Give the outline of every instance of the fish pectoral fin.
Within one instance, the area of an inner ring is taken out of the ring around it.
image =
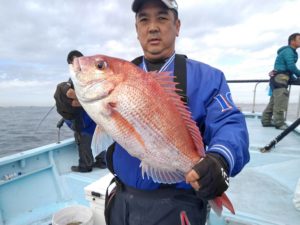
[[[93,135],[91,146],[93,155],[95,157],[100,153],[103,151],[107,150],[108,148],[114,141],[99,125],[97,125]]]
[[[142,161],[140,165],[142,172],[142,176],[144,180],[144,174],[146,174],[148,178],[150,177],[152,178],[154,182],[161,183],[170,184],[177,183],[183,181],[184,181],[185,177],[183,172],[176,170],[177,171],[173,171],[167,168],[154,168],[144,161]]]
[[[123,131],[123,138],[134,140],[142,149],[146,149],[145,144],[145,143],[142,136],[131,123],[118,112],[116,110],[112,110],[113,112],[111,116],[112,116],[112,118],[115,122],[118,129]]]

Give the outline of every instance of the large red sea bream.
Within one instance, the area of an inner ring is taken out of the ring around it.
[[[124,60],[101,55],[86,57],[80,57],[75,60],[72,78],[79,101],[86,111],[97,124],[97,128],[94,135],[93,146],[94,151],[99,152],[106,149],[111,143],[112,139],[118,143],[133,156],[141,160],[142,174],[149,176],[156,182],[167,183],[171,184],[185,180],[185,176],[200,159],[205,156],[201,135],[188,109],[177,94],[173,77],[168,73],[145,72],[133,64]],[[233,212],[233,207],[224,193],[220,198],[214,200],[213,208],[220,211],[223,204]]]

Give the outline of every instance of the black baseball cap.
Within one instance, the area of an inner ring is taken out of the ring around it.
[[[178,5],[176,1],[177,0],[160,0],[161,2],[165,4],[167,8],[174,10],[177,12],[178,12]],[[150,0],[134,0],[132,6],[132,8],[133,12],[137,13],[143,4],[147,2],[148,1]]]

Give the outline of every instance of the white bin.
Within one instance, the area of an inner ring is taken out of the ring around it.
[[[84,188],[85,192],[85,196],[88,201],[93,212],[94,224],[97,225],[105,225],[104,211],[105,197],[106,190],[113,176],[111,173],[106,174],[108,175],[103,176],[98,180],[92,183]]]
[[[91,209],[85,206],[79,205],[73,205],[75,206],[70,206],[63,209],[54,214],[52,218],[52,224],[55,225],[66,225],[73,224],[88,225],[92,225],[94,224],[93,219],[93,213]]]

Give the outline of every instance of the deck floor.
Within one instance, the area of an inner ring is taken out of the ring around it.
[[[231,179],[230,187],[227,193],[231,200],[235,208],[238,217],[243,218],[248,217],[252,221],[259,220],[258,224],[273,224],[300,225],[300,212],[295,209],[293,205],[292,200],[297,181],[300,177],[300,146],[300,135],[296,133],[291,133],[274,147],[269,153],[262,153],[258,150],[266,145],[278,135],[281,131],[274,128],[265,128],[261,127],[260,122],[257,118],[247,118],[247,124],[249,132],[250,142],[250,151],[251,157],[250,161],[239,175]],[[75,185],[76,181],[84,180],[88,183],[97,180],[109,172],[106,170],[95,169],[90,173],[70,173],[66,175]],[[83,185],[76,190],[78,191],[84,187]],[[225,210],[225,215],[229,215]]]
[[[231,199],[238,214],[242,214],[267,221],[272,222],[272,224],[288,224],[295,225],[300,224],[300,212],[295,209],[293,205],[292,200],[297,181],[300,177],[300,135],[296,133],[291,133],[279,143],[269,153],[262,153],[258,150],[266,145],[278,135],[283,132],[274,128],[262,128],[257,118],[248,118],[247,121],[250,139],[250,151],[251,157],[250,161],[239,175],[231,179],[228,195]]]

